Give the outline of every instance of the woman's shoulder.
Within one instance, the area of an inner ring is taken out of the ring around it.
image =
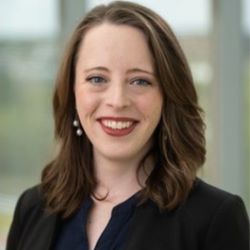
[[[240,210],[245,212],[246,210],[243,200],[240,196],[221,189],[212,185],[207,183],[201,179],[197,178],[194,183],[193,187],[187,199],[180,207],[181,210],[182,208],[191,214],[195,214],[197,217],[199,214],[204,217],[206,214],[208,218],[213,215],[217,211],[224,210],[229,210],[236,211]]]
[[[20,199],[22,199],[24,203],[27,203],[31,205],[34,205],[42,202],[42,193],[41,186],[42,185],[38,184],[23,191],[23,192],[20,197]]]
[[[42,194],[41,185],[37,185],[35,186],[34,186],[25,190],[20,196],[16,205],[16,210],[18,210],[22,218],[29,214],[32,210],[33,212],[35,208],[41,210],[44,206],[44,200]]]
[[[147,209],[148,213],[148,218],[153,218],[151,221],[150,228],[154,227],[153,223],[156,221],[161,221],[159,229],[157,232],[165,237],[165,233],[170,231],[174,232],[173,238],[179,235],[181,240],[187,244],[191,242],[200,242],[199,244],[206,246],[211,246],[205,249],[248,249],[249,243],[249,220],[246,208],[240,196],[228,192],[207,183],[200,179],[196,179],[188,197],[184,202],[174,209],[170,211],[157,212],[156,204],[152,202],[151,209]],[[183,234],[188,236],[188,242],[185,242],[181,235]],[[227,247],[222,244],[228,242]],[[186,249],[197,249],[195,248],[187,247]],[[143,216],[141,220],[143,223]]]
[[[41,185],[37,185],[28,189],[21,194],[16,205],[13,218],[9,232],[7,243],[7,249],[30,249],[33,244],[42,246],[47,244],[47,240],[51,239],[51,235],[56,225],[58,217],[47,212],[45,205],[44,199],[42,193]],[[38,249],[46,249],[41,247]],[[36,241],[36,243],[33,242]]]
[[[208,226],[214,229],[223,226],[230,228],[236,228],[244,230],[249,232],[249,220],[246,208],[244,203],[241,197],[216,187],[207,183],[200,179],[197,179],[194,184],[189,196],[185,202],[177,209],[177,213],[192,225],[197,228],[204,227],[208,228]]]
[[[154,215],[158,214],[163,220],[168,220],[170,218],[184,225],[188,225],[188,228],[192,227],[199,229],[202,227],[206,227],[213,222],[238,223],[240,220],[245,226],[245,228],[249,228],[249,221],[246,208],[244,203],[241,197],[226,191],[207,183],[201,179],[197,178],[194,183],[193,187],[191,190],[187,199],[174,209],[169,211],[160,211],[155,203],[151,201],[145,206],[150,214],[152,210]],[[160,213],[156,212],[159,211]]]
[[[195,205],[197,203],[201,205],[215,207],[222,203],[226,201],[235,200],[242,201],[242,199],[237,195],[233,194],[229,192],[207,183],[201,179],[197,178],[194,183],[193,187],[188,198],[187,203],[188,204],[193,204]]]

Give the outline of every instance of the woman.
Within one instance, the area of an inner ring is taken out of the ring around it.
[[[197,170],[205,161],[205,151],[204,126],[191,74],[184,55],[174,34],[164,20],[155,13],[144,7],[133,3],[117,1],[105,6],[98,6],[88,13],[75,30],[64,57],[57,77],[54,99],[55,132],[60,146],[57,156],[43,171],[41,184],[26,191],[19,199],[10,231],[7,246],[8,250],[84,249],[165,250],[232,249],[245,250],[249,249],[249,223],[245,208],[241,198],[206,184],[196,177]]]

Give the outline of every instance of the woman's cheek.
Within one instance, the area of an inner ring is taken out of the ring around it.
[[[99,102],[98,98],[94,95],[88,92],[82,91],[76,95],[76,99],[77,105],[78,114],[81,116],[91,115],[96,109],[98,106]]]

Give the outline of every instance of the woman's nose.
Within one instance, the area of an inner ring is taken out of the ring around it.
[[[114,84],[110,86],[109,91],[109,95],[108,93],[106,102],[108,105],[109,106],[114,108],[115,109],[123,109],[129,106],[131,102],[130,99],[129,94],[128,92],[125,84]]]

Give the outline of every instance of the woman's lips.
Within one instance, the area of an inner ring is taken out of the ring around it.
[[[123,117],[107,117],[103,118],[103,117],[99,119],[98,120],[102,128],[105,133],[111,136],[115,136],[117,137],[121,136],[125,136],[131,133],[135,127],[137,125],[138,121],[134,119]]]

